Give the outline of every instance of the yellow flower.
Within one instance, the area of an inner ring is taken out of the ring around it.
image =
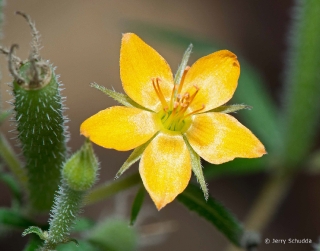
[[[201,58],[190,67],[186,67],[182,74],[180,83],[174,83],[174,79],[170,68],[166,61],[152,48],[144,42],[135,34],[128,33],[123,35],[120,56],[120,74],[124,90],[129,97],[137,103],[137,107],[116,106],[103,110],[84,121],[80,129],[81,133],[95,143],[103,147],[124,151],[130,150],[140,146],[152,139],[145,149],[140,160],[139,170],[144,185],[158,209],[159,210],[171,201],[186,188],[191,177],[192,163],[192,152],[197,154],[210,163],[219,164],[232,160],[237,157],[248,158],[260,157],[266,153],[263,145],[251,132],[233,117],[227,114],[211,111],[230,100],[237,86],[240,70],[240,66],[236,56],[231,51],[221,50]],[[203,176],[201,166],[197,177]]]

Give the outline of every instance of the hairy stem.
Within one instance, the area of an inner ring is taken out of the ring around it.
[[[285,103],[284,109],[281,117],[283,118],[282,131],[284,147],[280,154],[284,161],[283,166],[292,168],[299,167],[300,165],[308,155],[314,142],[314,135],[318,132],[320,115],[320,101],[319,97],[320,93],[320,76],[319,72],[320,64],[320,52],[319,48],[320,42],[320,0],[295,0],[295,5],[293,11],[293,16],[290,30],[289,43],[287,62],[284,81],[285,87],[285,92],[283,96]]]
[[[79,212],[82,205],[84,195],[85,191],[75,191],[64,184],[60,186],[58,195],[55,199],[54,208],[53,208],[50,222],[49,235],[48,233],[49,238],[45,242],[43,248],[40,250],[44,251],[55,250],[56,246],[61,243],[67,242],[70,231]]]

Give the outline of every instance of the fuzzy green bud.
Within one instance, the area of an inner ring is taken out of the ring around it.
[[[95,156],[92,148],[92,144],[87,140],[80,150],[74,154],[73,154],[71,158],[66,162],[62,171],[62,175],[66,184],[72,189],[76,191],[85,191],[91,188],[95,182],[97,178],[98,162],[96,156]]]

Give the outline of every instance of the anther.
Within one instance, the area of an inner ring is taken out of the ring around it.
[[[181,103],[183,103],[187,101],[188,101],[188,100],[190,96],[190,95],[188,92],[184,94],[181,100]]]

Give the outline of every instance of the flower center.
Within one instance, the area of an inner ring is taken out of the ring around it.
[[[170,131],[182,132],[183,133],[188,129],[191,123],[191,115],[195,114],[204,109],[206,105],[202,105],[201,108],[188,113],[187,112],[190,105],[199,91],[199,87],[194,84],[194,91],[191,93],[187,92],[183,94],[181,94],[184,76],[181,81],[180,85],[174,85],[172,92],[171,98],[169,102],[166,101],[160,87],[161,83],[161,78],[152,78],[152,83],[156,93],[162,105],[162,109],[158,112],[158,116],[164,128]]]

